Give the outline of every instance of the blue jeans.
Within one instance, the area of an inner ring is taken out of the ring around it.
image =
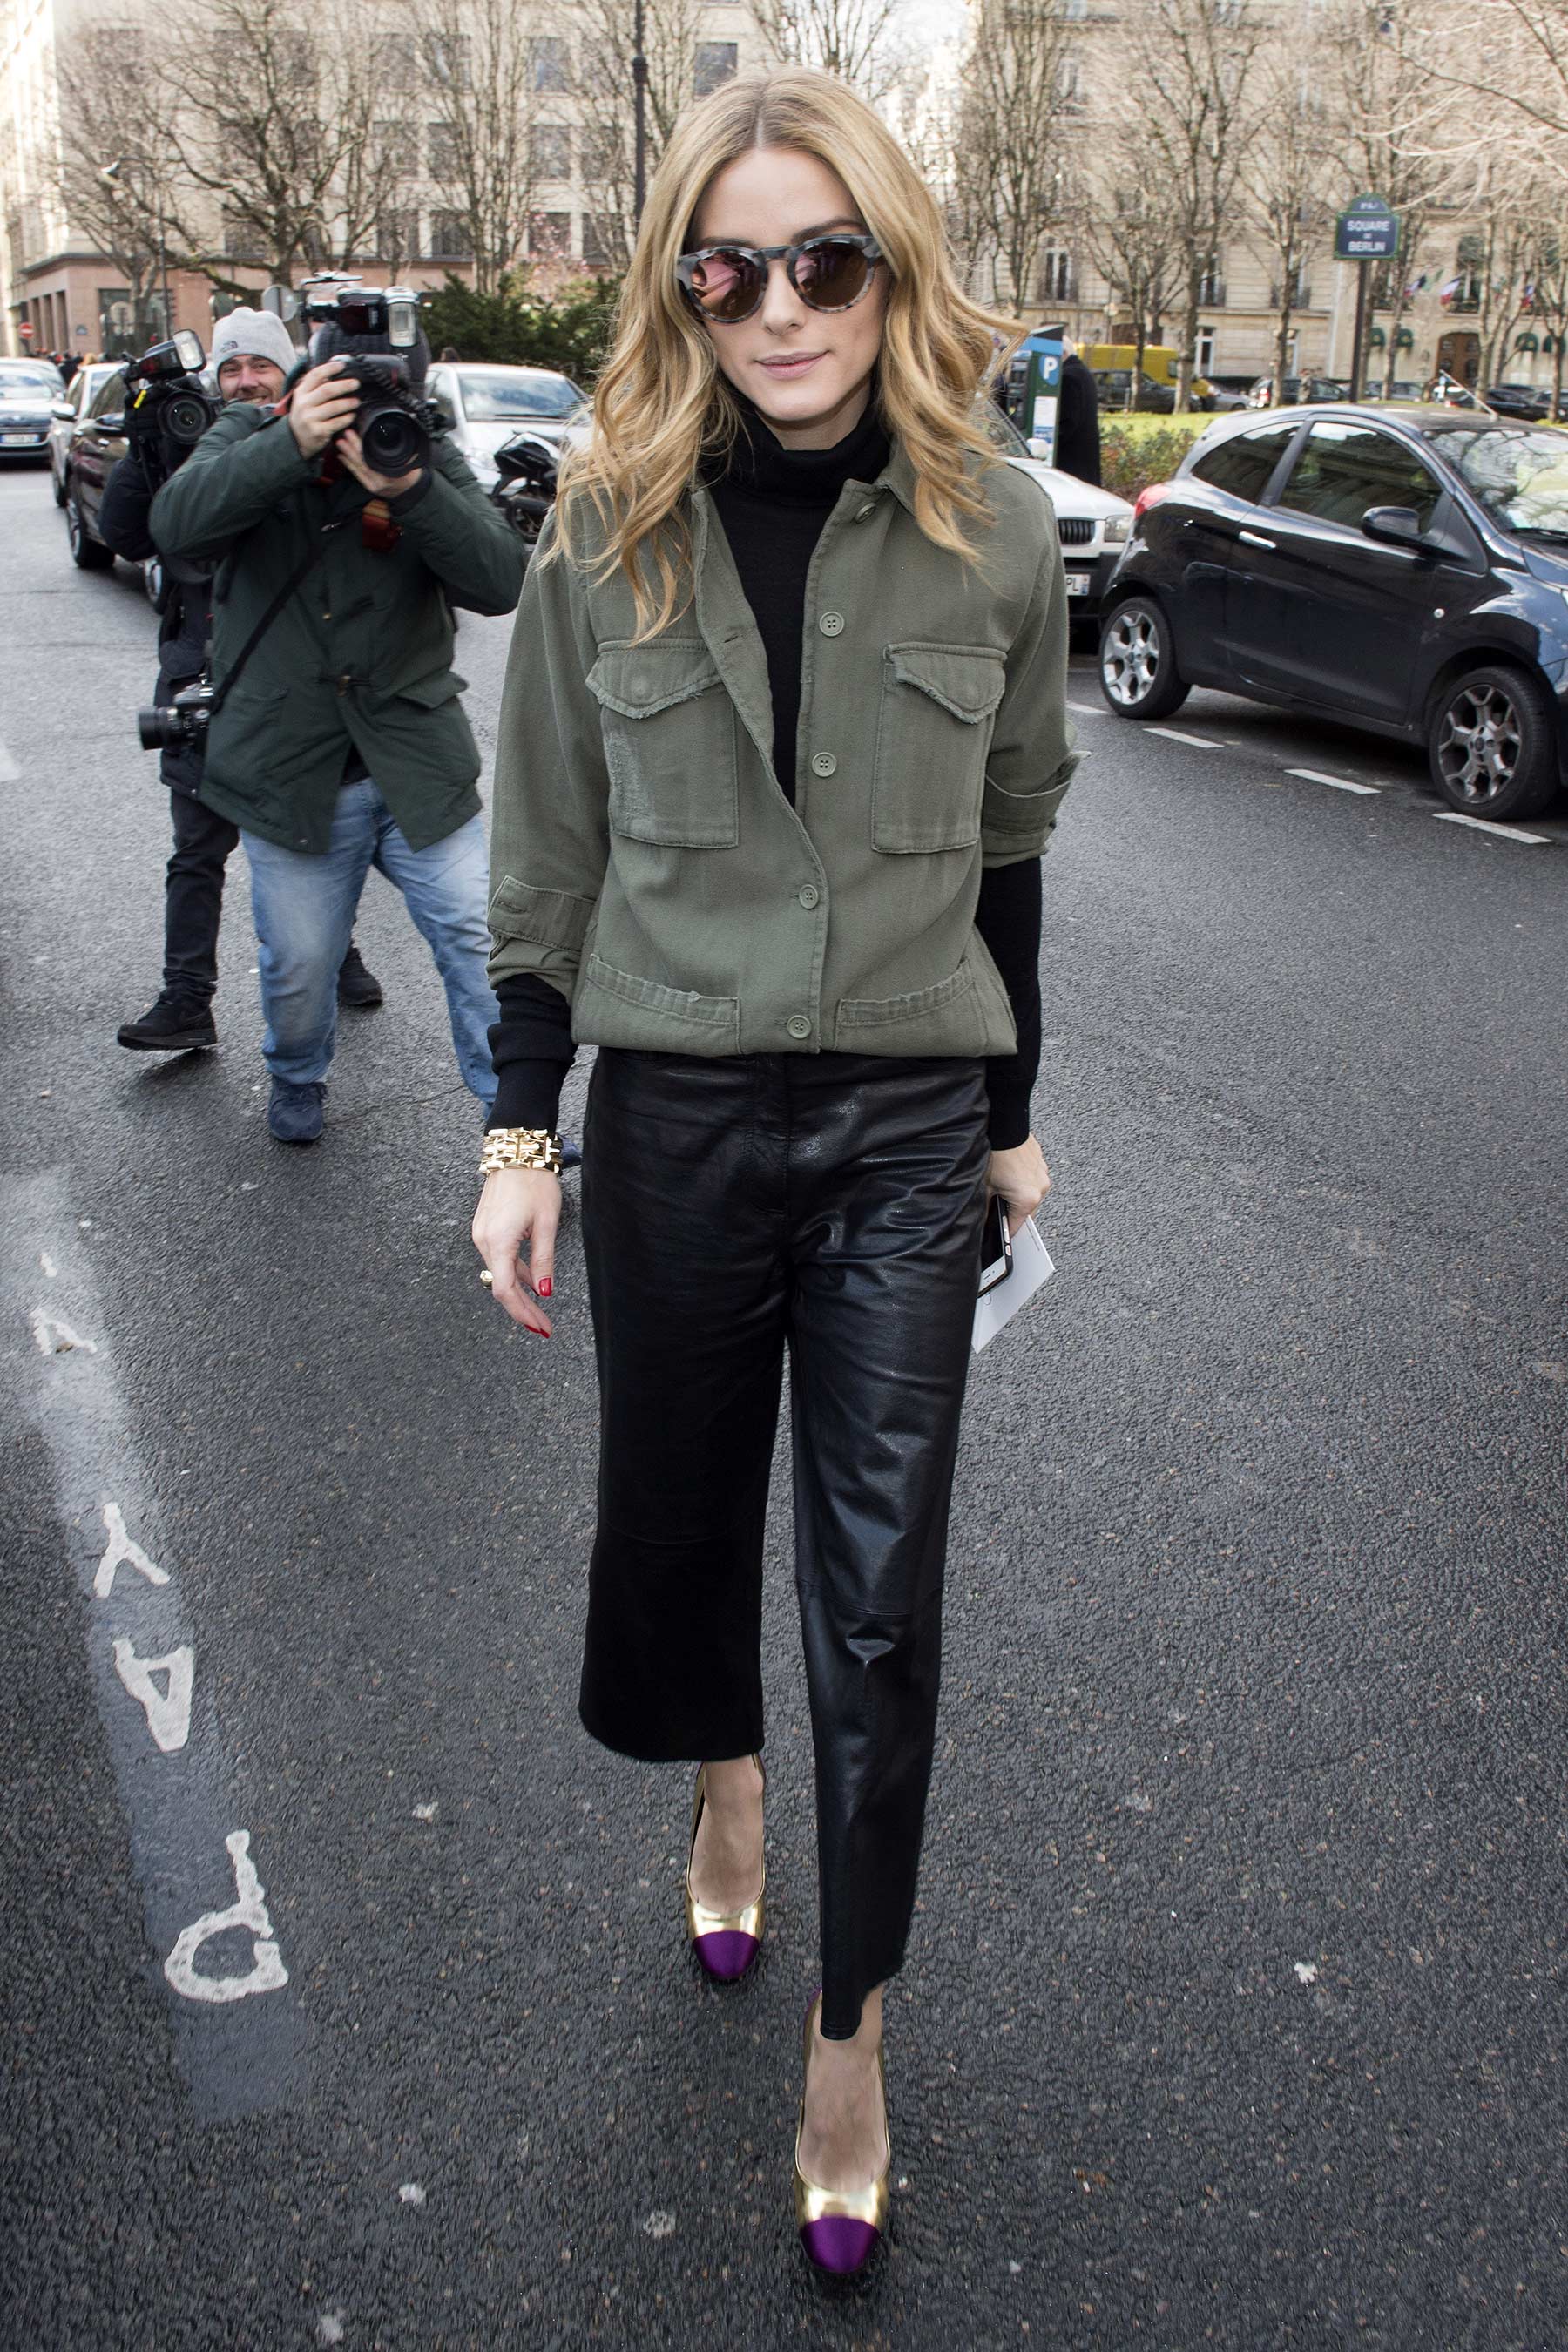
[[[366,779],[340,789],[328,851],[316,856],[280,847],[246,830],[241,835],[250,866],[265,1030],[262,1053],[272,1076],[296,1085],[322,1080],[332,1060],[337,1022],[336,976],[349,943],[362,887],[373,865],[401,891],[415,924],[430,946],[445,987],[458,1068],[465,1083],[488,1108],[497,1092],[487,1033],[499,1010],[488,980],[488,851],[479,815],[422,851],[411,848],[372,780]]]

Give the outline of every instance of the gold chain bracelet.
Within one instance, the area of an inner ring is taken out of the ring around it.
[[[489,1130],[485,1137],[479,1165],[480,1175],[514,1168],[543,1171],[559,1176],[562,1170],[562,1151],[559,1135],[553,1130],[499,1128]]]

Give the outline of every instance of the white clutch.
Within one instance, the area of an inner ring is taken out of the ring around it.
[[[972,1351],[981,1351],[1013,1318],[1039,1291],[1054,1271],[1053,1263],[1032,1217],[1012,1236],[1013,1262],[1008,1275],[977,1300],[972,1334]]]

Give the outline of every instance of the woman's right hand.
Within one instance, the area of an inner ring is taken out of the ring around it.
[[[513,1168],[492,1171],[486,1180],[472,1225],[473,1243],[492,1276],[492,1295],[517,1324],[541,1337],[552,1336],[552,1322],[538,1301],[552,1296],[555,1239],[560,1218],[562,1190],[559,1179],[546,1171]],[[526,1283],[518,1260],[524,1242],[530,1244]]]

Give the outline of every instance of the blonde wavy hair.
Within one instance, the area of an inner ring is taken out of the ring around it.
[[[727,450],[740,426],[741,408],[717,362],[710,332],[686,303],[675,274],[702,195],[714,175],[751,148],[778,146],[815,155],[843,181],[884,256],[889,277],[878,383],[880,418],[914,468],[916,520],[929,539],[973,563],[976,552],[963,525],[989,518],[981,480],[995,454],[973,414],[977,395],[1026,330],[974,304],[959,286],[933,196],[879,116],[843,84],[823,72],[788,67],[727,81],[679,121],[653,179],[621,300],[613,346],[595,394],[591,441],[563,466],[556,541],[542,561],[563,551],[603,577],[619,566],[634,591],[638,642],[667,628],[689,600],[689,541],[682,504],[705,454]],[[583,530],[592,509],[599,547],[585,560]]]

